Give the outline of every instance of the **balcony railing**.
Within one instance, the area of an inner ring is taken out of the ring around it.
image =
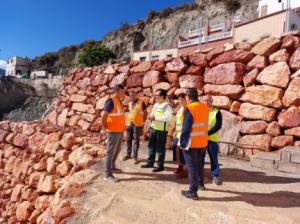
[[[190,30],[188,34],[189,37],[198,36],[200,35],[200,29],[196,29],[197,30]],[[204,28],[201,29],[202,30],[201,33],[204,34]]]
[[[225,32],[217,34],[210,35],[206,37],[202,37],[201,44],[208,42],[216,41],[217,40],[229,38],[233,36],[233,32],[231,31],[227,31],[229,32]],[[182,48],[199,44],[199,38],[194,38],[196,39],[192,39],[184,41],[179,41],[178,44],[178,48]]]
[[[211,25],[209,28],[210,32],[212,32],[222,30],[225,28],[225,23],[219,23],[221,24]]]

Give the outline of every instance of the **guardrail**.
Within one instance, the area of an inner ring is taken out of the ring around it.
[[[219,23],[221,24],[217,24],[209,26],[210,33],[211,32],[218,31],[219,30],[223,30],[225,27],[225,23]]]
[[[204,36],[204,29],[202,28],[200,32],[200,29],[192,30],[189,31],[188,36],[191,37],[195,36],[199,36],[201,32]]]
[[[221,39],[224,39],[232,37],[232,31],[227,31],[229,32],[225,32],[217,34],[210,35],[206,37],[206,42],[209,42]]]

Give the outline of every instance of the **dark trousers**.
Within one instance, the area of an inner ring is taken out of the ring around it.
[[[199,185],[203,185],[204,183],[204,163],[205,149],[198,148],[198,149],[183,150],[183,152],[185,160],[188,170],[189,190],[189,191],[193,192],[197,192],[198,190]]]
[[[151,128],[150,131],[150,136],[148,146],[148,157],[147,164],[153,166],[155,161],[156,154],[157,152],[158,158],[157,166],[160,168],[164,168],[165,155],[166,149],[167,131],[158,131]]]
[[[210,158],[211,168],[211,173],[212,177],[219,177],[220,171],[218,160],[218,143],[216,142],[209,141],[208,144],[207,150]]]
[[[178,138],[174,138],[172,143],[173,155],[173,161],[177,161],[178,159],[180,165],[185,165],[184,155],[183,154],[183,150],[178,147],[178,143],[179,139]],[[178,154],[179,154],[179,160],[177,157]],[[179,153],[177,153],[177,149],[179,152]]]
[[[140,136],[142,127],[138,127],[132,124],[128,127],[127,128],[126,134],[127,142],[127,153],[130,157],[133,151],[133,157],[136,158],[138,157],[138,153],[140,142]],[[132,146],[132,142],[134,141],[134,143]]]

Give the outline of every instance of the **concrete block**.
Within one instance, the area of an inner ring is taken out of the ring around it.
[[[300,164],[300,148],[299,151],[295,152],[291,152],[291,162]]]
[[[259,153],[250,157],[250,165],[253,167],[265,169],[270,170],[276,170],[277,168],[277,163],[279,160],[280,159],[271,154],[265,153]]]
[[[279,163],[278,161],[278,170],[282,172],[286,172],[296,174],[300,174],[300,164],[296,163],[293,163],[280,161]]]
[[[294,146],[285,146],[281,151],[281,161],[287,162],[300,163],[300,147]]]

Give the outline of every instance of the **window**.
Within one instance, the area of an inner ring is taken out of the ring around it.
[[[167,57],[173,57],[173,55],[171,54],[167,54]]]
[[[153,57],[152,55],[152,60],[159,60],[159,56],[158,55],[154,55]]]
[[[292,24],[291,26],[291,30],[297,30],[297,24]]]
[[[146,60],[146,57],[140,57],[140,59],[138,59],[142,62]]]

